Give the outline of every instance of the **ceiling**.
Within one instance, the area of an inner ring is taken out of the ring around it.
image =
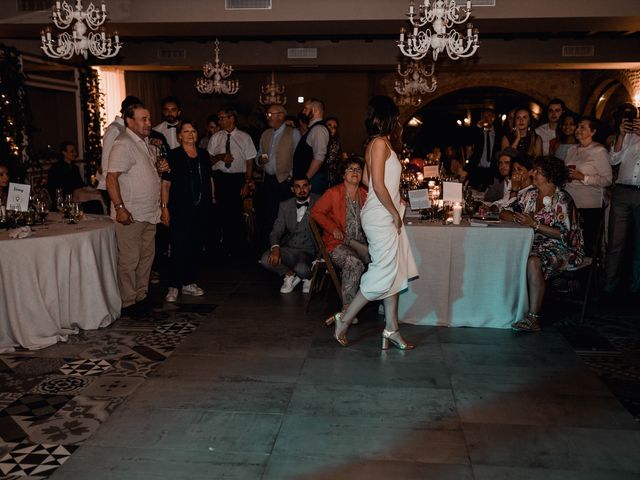
[[[210,58],[212,41],[219,36],[224,58],[232,58],[234,66],[239,69],[282,68],[335,68],[344,69],[387,68],[397,62],[399,51],[395,45],[400,27],[407,25],[405,14],[408,6],[407,0],[272,0],[271,10],[227,10],[224,0],[106,0],[110,16],[107,31],[118,30],[125,46],[113,63],[135,68],[158,69],[163,68],[194,69]],[[493,7],[474,6],[472,23],[480,29],[481,48],[472,60],[464,62],[439,62],[442,68],[462,68],[470,63],[477,68],[636,68],[640,66],[640,0],[496,0]],[[0,41],[40,56],[39,43],[40,30],[51,23],[48,10],[19,11],[17,6],[28,1],[0,0]],[[562,56],[562,46],[594,46],[594,55],[587,57]],[[290,59],[286,50],[293,47],[317,48],[317,57],[310,59]]]

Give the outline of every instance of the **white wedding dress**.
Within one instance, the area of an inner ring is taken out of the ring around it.
[[[370,178],[367,198],[361,213],[362,226],[367,238],[371,260],[366,273],[361,277],[360,290],[366,299],[370,301],[382,299],[393,295],[407,288],[409,280],[418,276],[417,267],[408,240],[404,225],[399,235],[393,222],[393,217],[377,198]],[[391,151],[390,155],[385,162],[384,183],[398,212],[402,217],[404,209],[402,204],[399,190],[402,167],[395,152]]]

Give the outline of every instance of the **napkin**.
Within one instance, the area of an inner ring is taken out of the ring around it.
[[[30,236],[34,233],[33,232],[29,226],[25,226],[21,227],[9,230],[9,238],[14,239],[20,239],[25,238]]]

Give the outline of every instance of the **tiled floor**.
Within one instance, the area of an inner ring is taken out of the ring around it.
[[[352,347],[340,348],[321,322],[332,301],[314,303],[309,316],[304,313],[302,293],[278,294],[278,281],[252,264],[239,269],[211,268],[202,283],[208,295],[192,300],[179,311],[162,311],[146,321],[122,320],[107,330],[79,334],[70,344],[21,355],[0,356],[0,434],[11,454],[0,456],[0,469],[16,464],[35,479],[53,472],[52,479],[241,479],[514,479],[575,480],[640,478],[640,425],[631,412],[638,414],[640,375],[640,337],[634,315],[620,308],[615,329],[610,314],[595,306],[585,327],[577,327],[570,314],[538,335],[514,335],[511,331],[403,326],[403,333],[418,345],[414,351],[380,350],[381,323],[372,307],[349,332]],[[220,305],[213,313],[193,302]]]

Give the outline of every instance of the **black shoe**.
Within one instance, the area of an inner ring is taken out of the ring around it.
[[[135,318],[140,315],[139,314],[139,309],[137,304],[133,304],[128,306],[121,309],[121,317],[124,317]]]

